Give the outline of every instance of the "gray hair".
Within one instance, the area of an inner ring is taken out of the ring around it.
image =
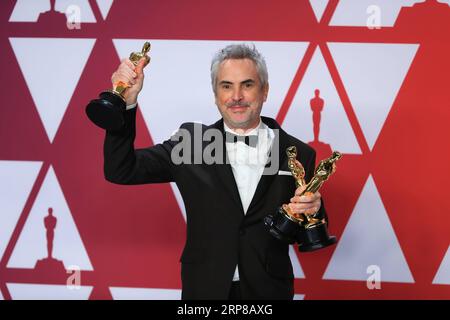
[[[231,44],[216,53],[213,58],[211,64],[211,81],[213,90],[216,95],[217,76],[218,70],[221,63],[226,60],[231,59],[250,59],[255,63],[256,67],[262,87],[266,86],[268,83],[268,73],[267,68],[264,57],[259,53],[254,44],[250,46],[246,44]]]

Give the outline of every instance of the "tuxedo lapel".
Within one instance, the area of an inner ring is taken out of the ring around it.
[[[225,138],[222,138],[223,142],[222,148],[223,152],[223,164],[217,164],[213,166],[224,188],[227,193],[232,199],[239,209],[243,217],[244,212],[238,189],[236,183],[228,157],[225,142]],[[214,124],[210,127],[220,130],[222,132],[222,136],[224,137],[224,131],[223,120],[219,120]]]

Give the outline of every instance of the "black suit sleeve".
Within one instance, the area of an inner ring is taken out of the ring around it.
[[[314,174],[315,170],[316,154],[317,153],[313,150],[309,161],[305,169],[305,177],[307,182],[309,182],[312,178]],[[319,210],[318,215],[317,215],[319,219],[321,219],[325,218],[327,225],[329,224],[328,217],[325,208],[324,203],[322,198],[321,200],[321,207]]]
[[[174,171],[175,169],[170,157],[172,148],[176,143],[176,141],[167,140],[161,144],[157,144],[151,147],[143,149],[134,149],[134,142],[136,134],[136,108],[124,112],[125,124],[124,128],[118,131],[107,131],[104,143],[104,173],[106,180],[119,184],[135,184],[154,183],[169,182],[174,181]]]

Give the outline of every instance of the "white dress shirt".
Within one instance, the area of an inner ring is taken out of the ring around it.
[[[136,107],[137,105],[137,103],[133,103],[135,104],[128,105],[126,106],[126,110],[130,110]]]
[[[268,155],[274,138],[274,132],[260,120],[259,125],[254,129],[242,135],[245,136],[258,135],[258,140],[256,148],[248,146],[245,142],[241,141],[234,142],[226,142],[226,148],[228,157],[236,183],[244,211],[244,214],[246,214],[268,159]],[[236,266],[235,272],[233,277],[233,281],[239,281],[239,275],[238,266]],[[224,122],[224,130],[234,134],[239,135],[230,128]]]

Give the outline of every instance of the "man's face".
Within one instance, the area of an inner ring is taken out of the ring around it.
[[[237,129],[250,129],[255,127],[259,123],[259,119],[263,103],[267,100],[268,86],[262,87],[255,64],[251,59],[229,59],[222,62],[219,67],[217,75],[216,94],[216,103],[225,122],[230,128]]]

